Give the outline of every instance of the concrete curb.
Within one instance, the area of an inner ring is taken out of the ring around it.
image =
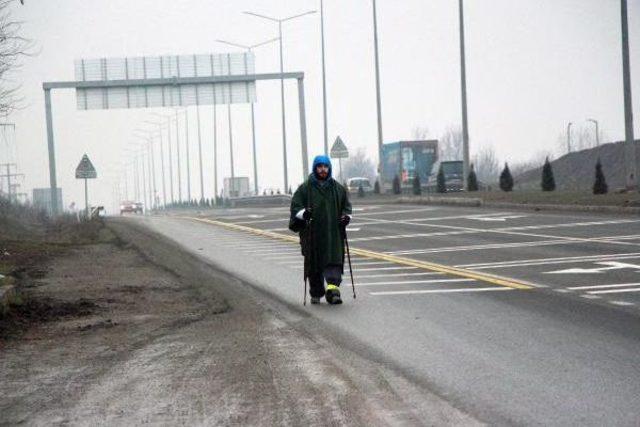
[[[397,203],[418,204],[451,205],[457,206],[480,207],[542,211],[540,210],[554,211],[609,213],[635,215],[640,214],[640,207],[606,206],[595,206],[544,204],[527,204],[503,202],[485,202],[479,198],[447,197],[428,196],[410,197],[405,196],[397,199]]]

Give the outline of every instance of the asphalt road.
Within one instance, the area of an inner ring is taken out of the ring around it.
[[[419,384],[427,387],[474,417],[492,424],[597,425],[639,425],[640,417],[640,218],[631,216],[589,215],[566,213],[539,213],[468,208],[400,205],[368,205],[355,201],[355,216],[349,232],[352,249],[367,256],[354,256],[353,265],[358,297],[354,302],[345,276],[342,306],[302,306],[302,261],[297,244],[237,229],[237,225],[287,235],[287,208],[229,209],[204,217],[155,217],[143,219],[149,227],[175,240],[179,244],[237,276],[324,321],[336,339],[394,367]]]

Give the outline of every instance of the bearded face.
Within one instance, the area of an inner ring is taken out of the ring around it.
[[[329,169],[328,165],[320,164],[316,166],[316,176],[319,180],[323,181],[327,179],[328,177]]]

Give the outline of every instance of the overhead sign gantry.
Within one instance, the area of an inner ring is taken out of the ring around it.
[[[216,104],[243,103],[255,101],[255,82],[261,80],[296,79],[298,84],[299,117],[301,135],[303,176],[308,169],[308,163],[304,82],[304,73],[300,72],[255,74],[253,53],[247,52],[235,54],[203,55],[188,55],[85,60],[76,61],[75,67],[76,81],[43,82],[45,102],[52,211],[55,215],[61,211],[56,199],[57,184],[51,94],[53,89],[76,89],[77,106],[79,110],[126,108],[145,108]]]

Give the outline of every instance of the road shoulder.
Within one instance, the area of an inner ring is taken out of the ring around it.
[[[111,227],[119,237],[117,243],[86,244],[57,258],[30,291],[37,300],[85,304],[85,312],[55,316],[28,329],[22,337],[9,340],[0,352],[0,394],[6,397],[0,402],[1,424],[27,423],[32,424],[126,424],[155,423],[273,425],[277,424],[346,425],[430,424],[467,425],[477,422],[449,405],[443,400],[382,365],[363,358],[327,339],[310,318],[286,309],[245,284],[177,248],[173,243],[125,221],[115,221]]]

